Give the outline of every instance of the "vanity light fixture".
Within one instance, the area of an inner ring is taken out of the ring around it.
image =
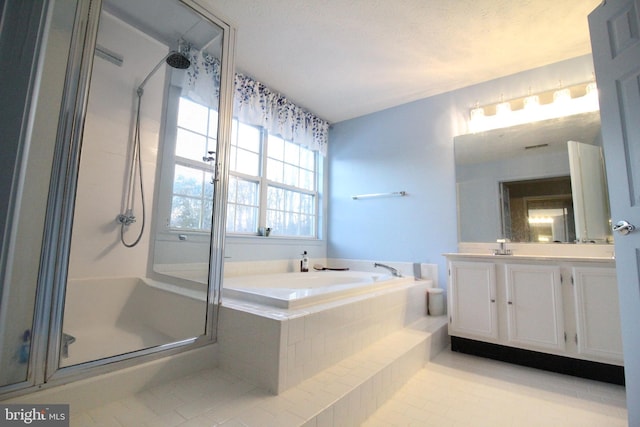
[[[476,104],[475,108],[471,109],[470,114],[471,121],[472,120],[481,121],[484,117],[485,115],[484,110],[481,106],[480,108],[478,102],[476,102]]]
[[[550,217],[529,217],[528,220],[529,224],[535,225],[540,224],[552,224],[554,223],[554,219]]]
[[[571,101],[571,91],[567,88],[562,88],[564,89],[559,89],[554,92],[553,96],[553,100],[554,104],[559,105],[563,105]]]
[[[511,105],[509,102],[502,102],[496,105],[496,114],[497,116],[501,116],[503,117],[508,115],[512,112]]]
[[[474,133],[544,120],[569,116],[599,110],[597,87],[595,81],[535,94],[528,94],[527,96],[506,101],[501,100],[499,103],[482,106],[477,105],[470,111],[469,132]]]
[[[530,111],[534,110],[540,106],[539,96],[537,95],[531,95],[526,97],[525,97],[523,101],[524,109]]]

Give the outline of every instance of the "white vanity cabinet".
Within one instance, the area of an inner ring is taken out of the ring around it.
[[[450,318],[450,332],[493,340],[498,339],[498,320],[496,306],[496,290],[495,265],[491,263],[458,261],[451,264],[450,269],[449,308]]]
[[[507,340],[510,345],[543,349],[564,350],[565,346],[564,333],[564,315],[560,267],[552,265],[514,264],[504,264],[506,295]]]
[[[619,366],[623,364],[617,287],[614,261],[610,259],[588,260],[564,257],[507,256],[447,254],[449,273],[448,287],[449,333],[453,337],[509,348],[513,348],[582,360]]]
[[[600,267],[574,267],[572,274],[574,288],[576,320],[576,342],[578,352],[582,355],[615,362],[622,362],[623,358],[617,284],[615,270],[614,268]]]

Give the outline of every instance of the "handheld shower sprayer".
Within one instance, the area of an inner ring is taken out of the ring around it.
[[[131,160],[129,166],[128,187],[126,195],[126,204],[124,213],[119,214],[116,218],[116,222],[120,224],[120,239],[124,246],[130,248],[136,246],[142,237],[146,223],[145,198],[144,192],[142,168],[140,132],[140,119],[141,103],[144,92],[143,88],[149,80],[165,62],[171,67],[177,69],[186,69],[190,67],[191,61],[182,53],[175,51],[171,51],[159,62],[143,80],[136,90],[138,99]],[[124,238],[125,228],[136,222],[136,217],[133,209],[136,177],[139,185],[142,215],[141,227],[138,235],[133,243],[127,243]]]

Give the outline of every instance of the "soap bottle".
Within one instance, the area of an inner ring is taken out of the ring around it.
[[[26,330],[22,335],[22,343],[20,346],[18,354],[19,363],[24,364],[29,362],[30,344],[31,334],[30,330]]]
[[[304,251],[302,255],[302,258],[300,264],[300,271],[303,272],[308,272],[309,270],[309,259],[307,253],[307,251]]]

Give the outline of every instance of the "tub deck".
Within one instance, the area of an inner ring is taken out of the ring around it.
[[[315,304],[323,303],[347,297],[376,291],[413,281],[412,277],[396,278],[385,274],[351,271],[323,271],[319,272],[269,274],[263,275],[250,275],[225,278],[223,282],[222,297],[231,298],[286,309],[295,309]]]

